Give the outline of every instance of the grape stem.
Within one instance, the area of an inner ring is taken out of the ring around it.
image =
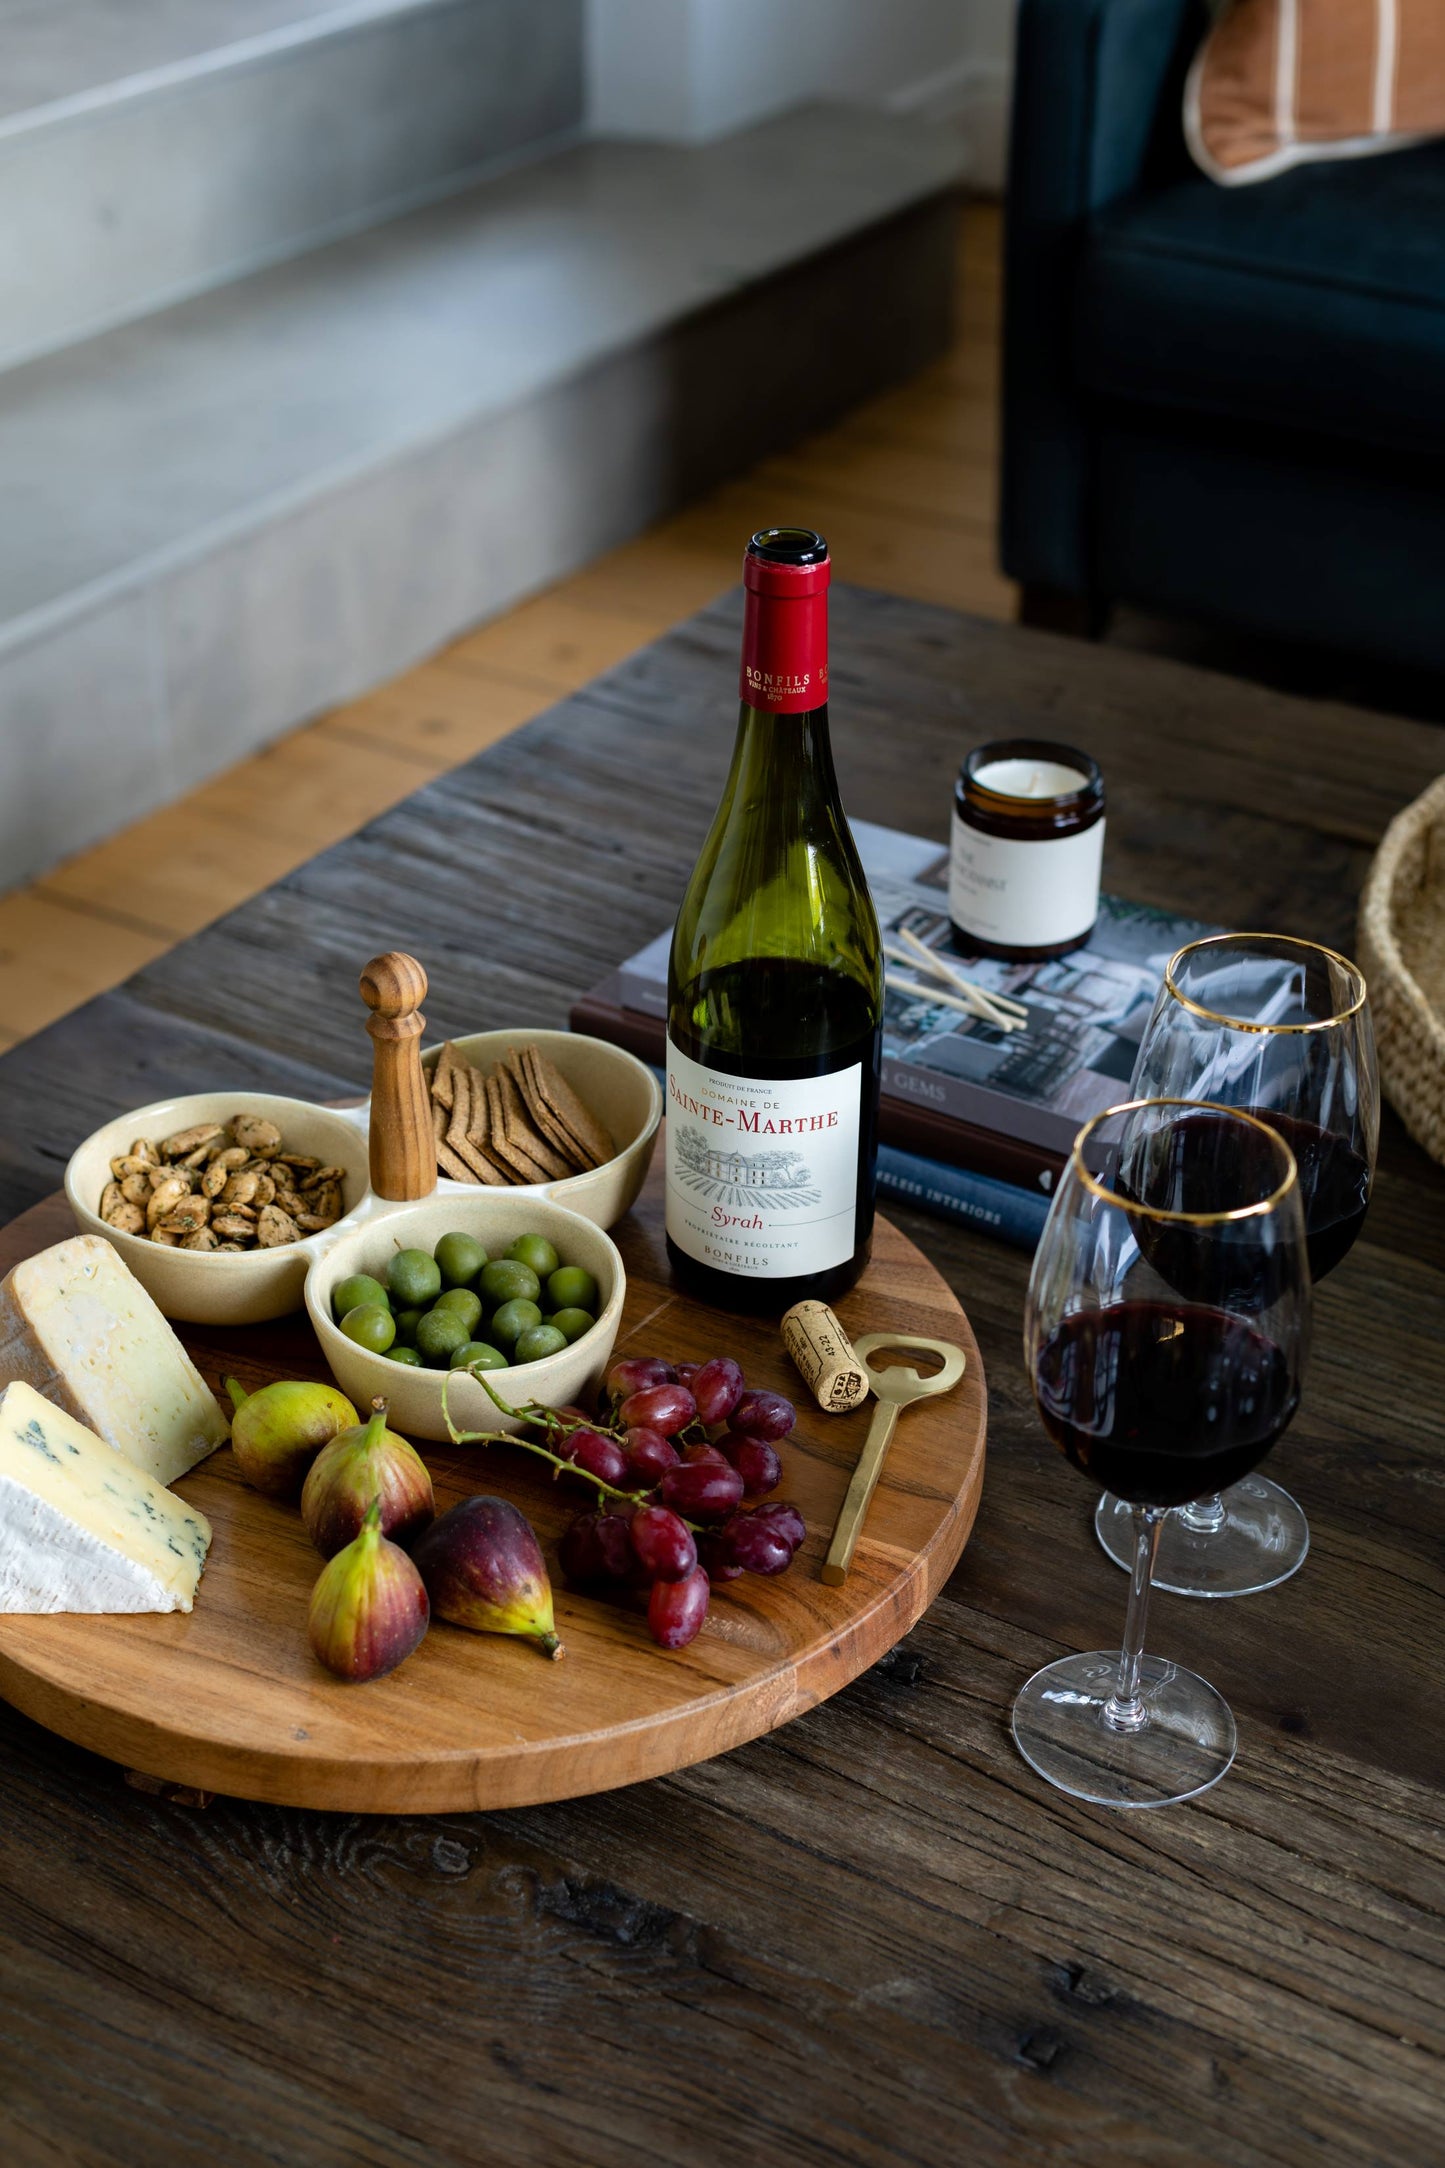
[[[624,1491],[543,1445],[516,1432],[460,1432],[452,1422],[447,1401],[451,1372],[443,1383],[442,1410],[449,1436],[454,1445],[477,1443],[517,1446],[548,1462],[558,1472],[564,1472],[590,1481],[601,1495],[639,1508],[653,1500],[653,1491]],[[471,1372],[499,1409],[515,1418],[544,1426],[550,1439],[554,1434],[564,1438],[577,1430],[602,1428],[581,1419],[570,1419],[541,1403],[527,1403],[517,1409],[502,1400],[480,1372]],[[703,1532],[702,1527],[680,1514],[676,1515],[695,1537]]]
[[[477,1443],[515,1445],[548,1462],[556,1471],[569,1473],[592,1483],[601,1495],[636,1506],[646,1503],[651,1492],[631,1492],[619,1488],[551,1450],[549,1446],[515,1432],[459,1431],[451,1418],[447,1402],[451,1373],[443,1385],[442,1409],[449,1436],[454,1445]],[[586,1422],[570,1420],[541,1403],[528,1403],[516,1409],[504,1402],[480,1373],[473,1372],[494,1403],[504,1412],[523,1421],[543,1425],[549,1438],[556,1434],[564,1438],[576,1430],[594,1428]]]

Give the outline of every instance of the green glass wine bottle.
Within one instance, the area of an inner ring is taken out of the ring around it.
[[[738,732],[726,788],[676,921],[669,967],[667,1070],[667,1243],[675,1277],[688,1291],[721,1308],[780,1312],[805,1295],[832,1299],[854,1284],[869,1258],[873,1220],[883,981],[877,918],[840,798],[830,746],[827,698],[827,544],[811,530],[783,528],[755,534],[744,558],[745,611]]]

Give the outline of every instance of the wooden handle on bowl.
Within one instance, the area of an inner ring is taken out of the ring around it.
[[[371,1011],[366,1027],[374,1046],[369,1145],[371,1187],[376,1194],[389,1200],[415,1200],[432,1194],[438,1181],[429,1092],[421,1065],[419,1041],[426,1022],[419,1009],[429,983],[421,964],[405,953],[390,952],[372,960],[360,974],[360,994]]]

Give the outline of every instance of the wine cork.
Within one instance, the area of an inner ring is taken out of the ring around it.
[[[783,1317],[781,1330],[786,1350],[824,1412],[841,1413],[857,1407],[866,1397],[869,1390],[867,1375],[834,1313],[820,1300],[805,1300],[793,1306]]]

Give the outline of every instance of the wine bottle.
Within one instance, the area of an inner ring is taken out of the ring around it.
[[[841,802],[830,747],[827,699],[827,544],[811,530],[784,528],[756,533],[746,551],[740,721],[727,784],[676,921],[669,966],[667,1072],[667,1243],[675,1277],[688,1291],[721,1308],[781,1312],[807,1294],[831,1300],[855,1283],[869,1256],[873,1220],[883,981],[879,925]]]

